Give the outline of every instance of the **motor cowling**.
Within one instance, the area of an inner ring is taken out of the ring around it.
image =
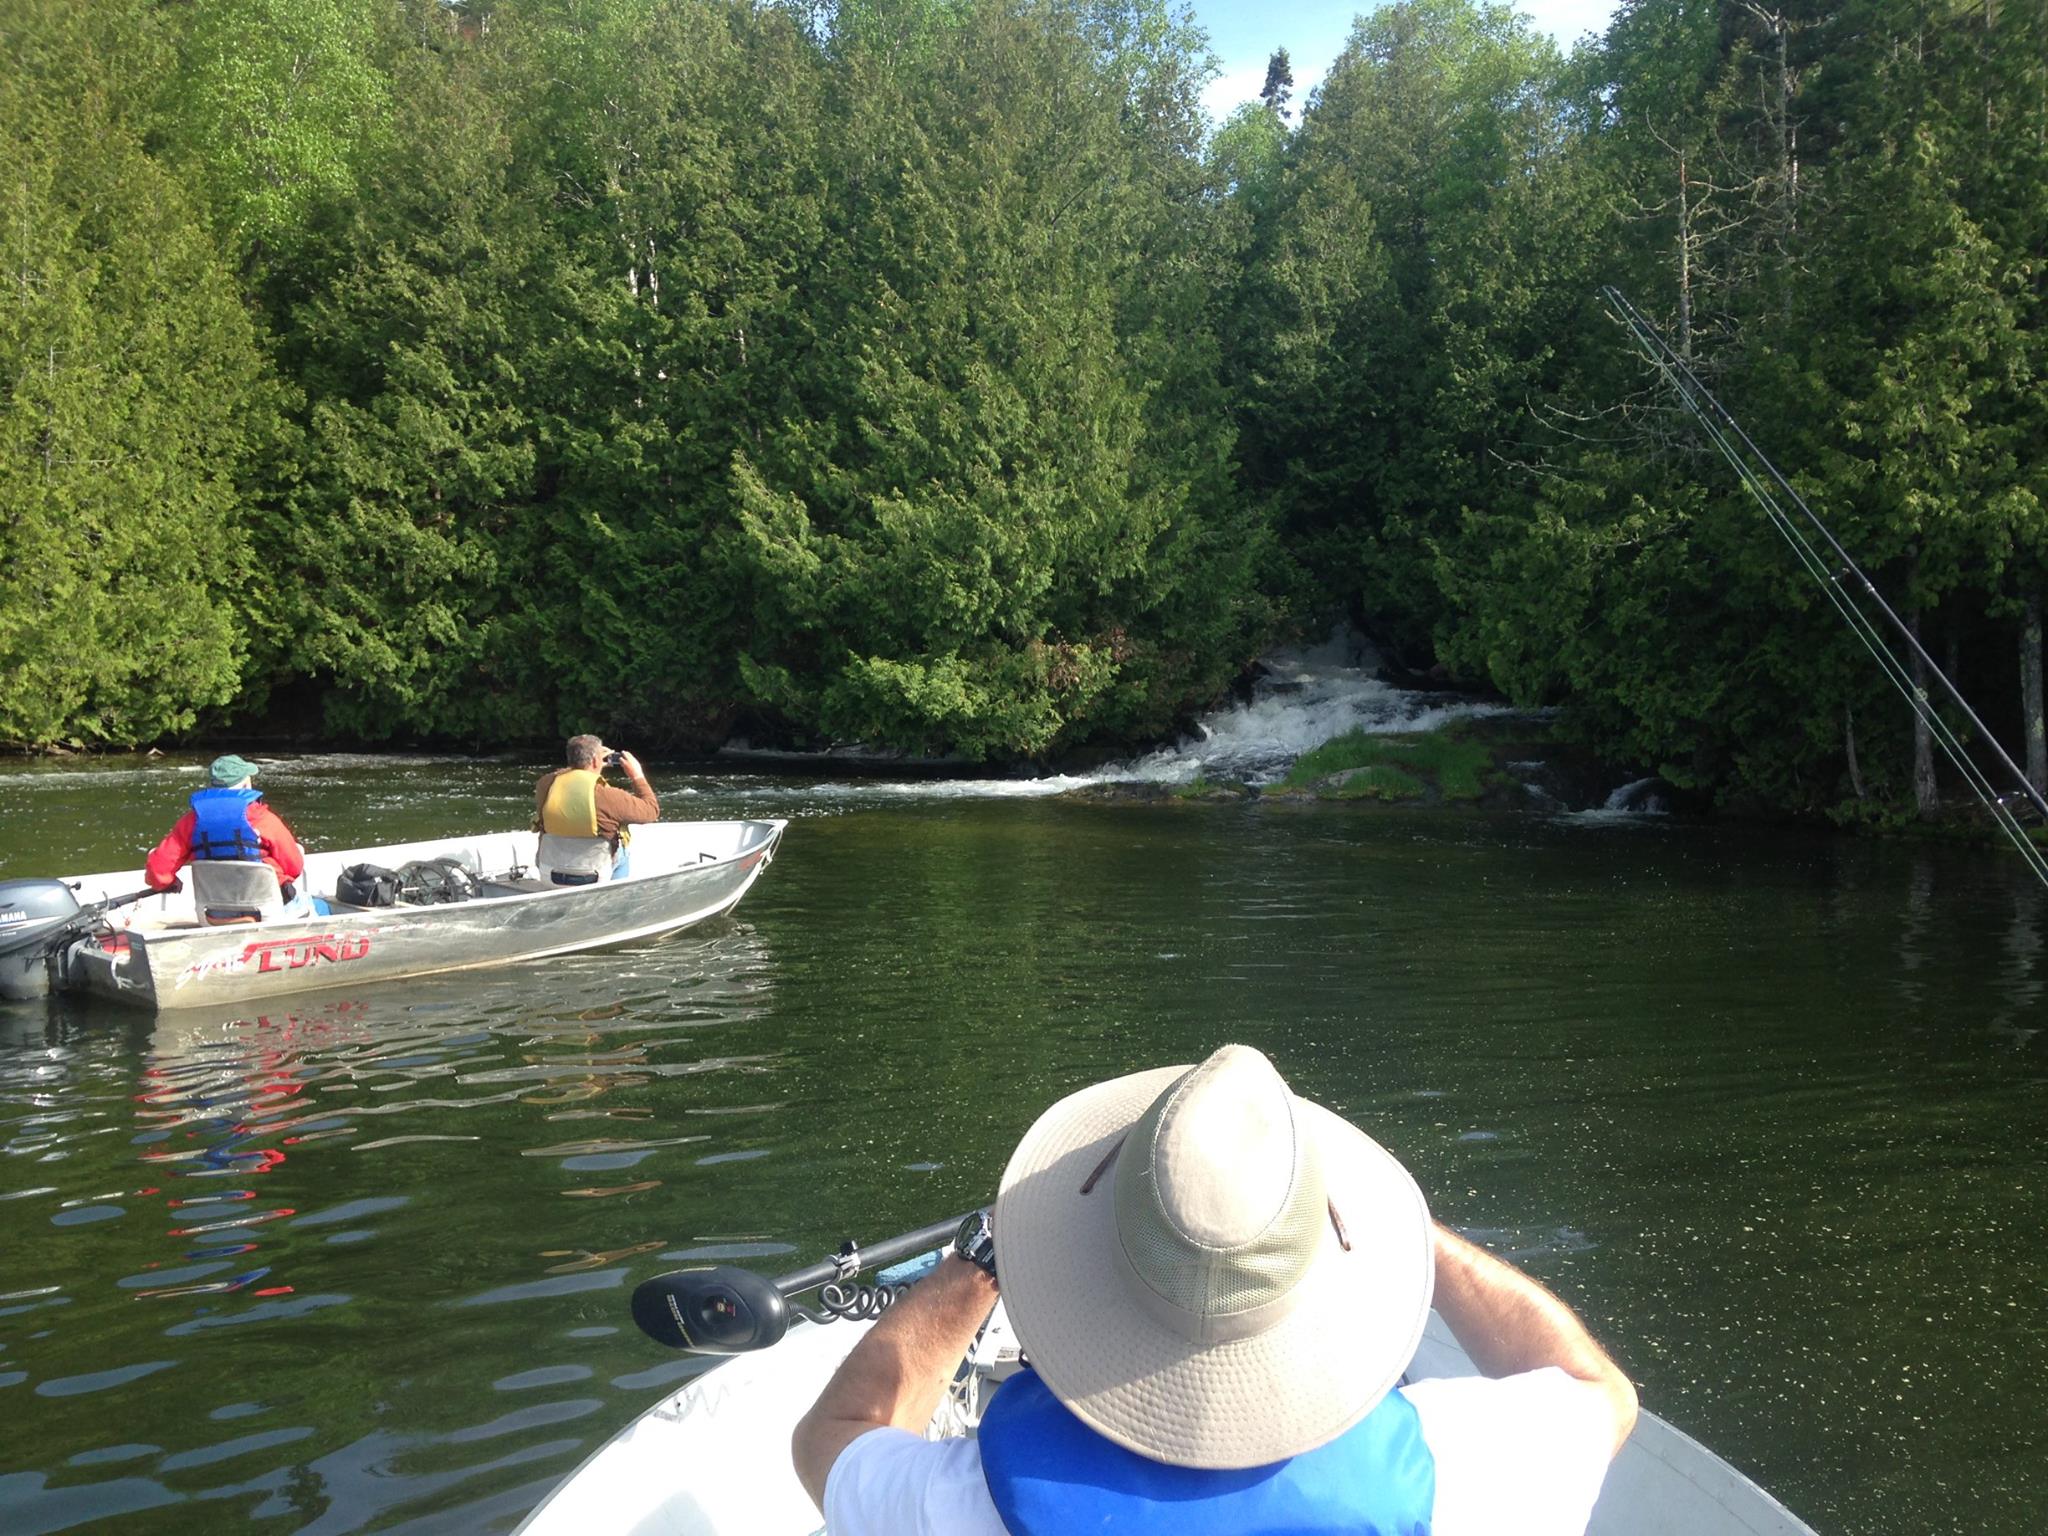
[[[45,997],[50,989],[50,970],[47,959],[50,950],[67,936],[82,910],[71,887],[58,880],[19,880],[0,882],[0,1000],[21,1001]]]

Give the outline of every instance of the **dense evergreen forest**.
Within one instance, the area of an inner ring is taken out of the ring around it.
[[[2038,779],[2048,484],[2048,7],[2008,0],[1624,0],[1608,33],[1564,54],[1510,9],[1462,0],[1402,0],[1362,17],[1321,86],[1297,103],[1276,66],[1265,99],[1212,126],[1198,99],[1214,68],[1203,35],[1165,0],[3,0],[0,55],[0,742],[119,746],[288,721],[337,741],[508,742],[596,728],[645,746],[713,747],[736,725],[1005,760],[1150,739],[1217,698],[1267,644],[1348,616],[1402,664],[1560,709],[1579,739],[1734,804],[1851,816],[1892,814],[1938,793],[1909,714],[1635,354],[1596,296],[1611,281],[1653,315],[1877,576]]]

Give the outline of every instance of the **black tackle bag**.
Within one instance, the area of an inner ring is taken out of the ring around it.
[[[369,863],[358,863],[345,868],[337,879],[335,896],[338,901],[355,906],[386,907],[397,904],[402,880],[398,872]]]

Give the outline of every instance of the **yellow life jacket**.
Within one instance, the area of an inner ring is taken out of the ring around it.
[[[601,777],[597,770],[572,768],[561,770],[550,784],[541,812],[541,828],[535,860],[545,877],[564,883],[581,884],[592,878],[601,881],[609,878],[618,849],[600,833],[594,794]],[[617,844],[624,846],[630,839],[630,829],[621,826]]]
[[[592,769],[570,768],[558,772],[551,784],[541,812],[541,831],[560,837],[595,837],[600,835],[595,793],[600,779],[599,771]]]

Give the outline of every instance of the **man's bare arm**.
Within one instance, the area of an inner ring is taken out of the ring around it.
[[[1634,1426],[1639,1409],[1633,1385],[1566,1306],[1531,1278],[1439,1224],[1435,1228],[1436,1279],[1434,1305],[1476,1366],[1487,1376],[1500,1377],[1553,1365],[1600,1391],[1608,1402],[1614,1426],[1613,1448],[1617,1453]]]
[[[862,1434],[882,1426],[924,1432],[951,1377],[993,1309],[997,1296],[996,1284],[979,1267],[948,1254],[929,1278],[914,1286],[862,1337],[792,1434],[792,1453],[799,1479],[822,1512],[828,1475],[841,1452]]]

